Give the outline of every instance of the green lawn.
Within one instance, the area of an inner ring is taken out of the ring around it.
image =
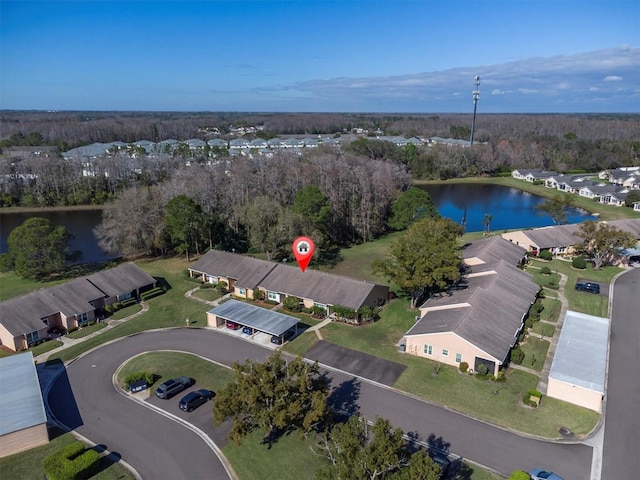
[[[285,351],[294,355],[298,355],[303,356],[306,351],[308,350],[319,340],[315,332],[306,332],[299,335],[295,338],[285,344],[281,349]]]
[[[34,358],[37,356],[57,348],[62,345],[62,342],[58,340],[49,340],[29,349],[33,354]]]
[[[552,337],[555,331],[555,326],[543,321],[535,323],[531,331],[538,334],[542,335],[545,337]]]
[[[120,320],[139,312],[143,309],[142,303],[136,303],[118,310],[108,316],[108,320]]]
[[[214,288],[200,288],[192,293],[193,296],[209,301],[218,300],[222,296],[218,290]]]
[[[0,477],[7,480],[12,479],[41,479],[46,478],[43,467],[43,462],[46,457],[61,449],[65,446],[77,440],[69,433],[54,432],[55,437],[48,444],[25,451],[8,457],[0,458]],[[101,469],[99,473],[91,478],[97,480],[130,480],[134,479],[133,475],[124,467],[118,463],[114,463],[105,458],[101,462]]]
[[[548,266],[552,271],[561,273],[567,276],[567,282],[565,286],[564,292],[569,304],[571,310],[602,317],[608,317],[608,298],[604,295],[596,295],[589,293],[576,291],[574,287],[578,279],[583,278],[594,281],[608,284],[614,276],[622,271],[620,268],[613,266],[606,266],[598,270],[594,270],[590,264],[585,270],[579,270],[572,268],[571,262],[555,259],[550,262],[545,262],[533,259],[531,265],[537,267]],[[533,272],[535,277],[536,269],[529,269],[528,272]]]
[[[550,274],[542,274],[539,269],[530,268],[529,273],[533,275],[533,281],[539,285],[545,288],[556,290],[559,288],[559,283],[561,278],[560,275],[554,272]],[[543,263],[542,261],[537,263]]]
[[[559,300],[552,298],[545,297],[541,300],[544,308],[540,316],[541,320],[544,320],[552,322],[557,322],[560,312],[562,304]]]
[[[95,324],[84,327],[73,332],[68,334],[67,337],[73,339],[83,338],[84,337],[102,329],[108,326],[106,322],[95,323]]]
[[[196,385],[200,388],[204,388],[216,391],[222,388],[234,378],[231,370],[192,354],[164,351],[145,353],[135,357],[126,363],[118,373],[117,381],[120,386],[124,388],[124,379],[130,374],[136,372],[148,372],[155,375],[156,380],[150,391],[151,396],[155,393],[155,389],[165,380],[179,376],[188,376],[196,381]]]
[[[525,342],[520,344],[521,349],[525,354],[521,366],[533,369],[537,371],[541,371],[550,345],[549,341],[530,336],[528,336]]]

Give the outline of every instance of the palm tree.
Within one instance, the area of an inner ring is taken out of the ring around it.
[[[487,213],[486,212],[482,220],[485,230],[485,235],[488,235],[490,232],[490,224],[493,219],[493,215],[491,215]]]

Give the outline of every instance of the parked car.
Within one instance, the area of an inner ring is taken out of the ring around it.
[[[577,283],[576,284],[575,289],[579,291],[583,291],[595,294],[599,294],[600,292],[600,285],[596,283],[588,282],[579,282]]]
[[[226,323],[226,328],[233,330],[238,330],[240,327],[240,325],[234,322],[228,321]]]
[[[193,384],[192,380],[188,377],[177,377],[179,378],[170,379],[166,381],[159,386],[156,391],[156,397],[163,399],[168,399],[174,396],[189,387]]]
[[[215,396],[214,392],[206,389],[200,389],[189,393],[182,398],[179,403],[179,408],[186,412],[190,412],[211,399]]]
[[[293,330],[288,330],[281,336],[277,336],[275,335],[271,337],[271,342],[275,344],[280,345],[284,343],[284,341],[286,341],[291,338],[296,334]]]
[[[438,454],[433,455],[432,459],[440,468],[440,479],[444,478],[447,472],[450,465],[450,462],[446,455],[438,453]]]
[[[563,478],[552,472],[546,471],[538,468],[530,471],[529,474],[532,480],[563,480]]]
[[[248,335],[253,335],[253,329],[250,327],[246,327],[246,326],[242,328],[242,333]]]

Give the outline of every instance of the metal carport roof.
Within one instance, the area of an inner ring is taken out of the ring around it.
[[[274,335],[279,336],[283,334],[298,323],[298,319],[293,317],[259,307],[235,300],[230,300],[208,311],[208,313],[215,315],[229,321],[253,328]]]

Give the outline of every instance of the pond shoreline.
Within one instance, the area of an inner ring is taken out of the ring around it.
[[[104,210],[106,205],[76,205],[74,206],[64,206],[42,207],[0,207],[0,214],[25,213],[50,212],[78,211],[83,210]]]

